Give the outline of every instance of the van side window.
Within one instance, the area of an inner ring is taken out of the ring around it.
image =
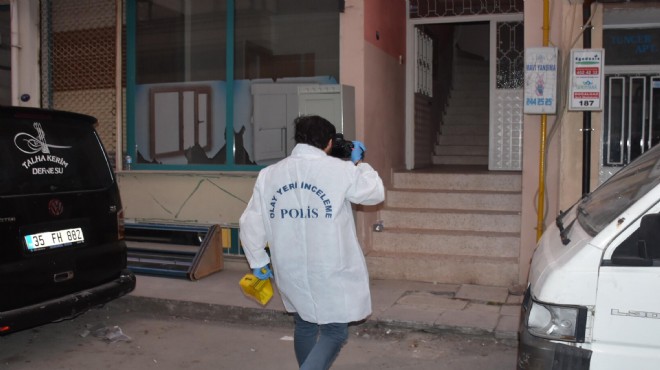
[[[612,260],[614,261],[620,258],[624,258],[660,259],[660,214],[653,214],[644,216],[639,228],[632,233],[629,237],[620,244],[612,254]]]
[[[640,233],[638,228],[625,240],[616,248],[612,255],[612,259],[623,257],[639,257],[638,241]]]

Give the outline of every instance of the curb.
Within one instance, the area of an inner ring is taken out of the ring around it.
[[[257,308],[194,302],[178,300],[127,295],[105,305],[122,311],[141,312],[147,312],[154,315],[178,317],[206,321],[251,324],[266,324],[270,326],[288,326],[293,327],[294,323],[292,315],[284,311],[265,308]],[[451,334],[497,340],[507,345],[517,346],[517,333],[490,331],[476,328],[441,325],[431,325],[416,321],[404,321],[382,318],[375,318],[371,317],[366,320],[354,324],[358,327],[371,330],[394,331],[415,331],[436,334]]]
[[[109,303],[113,306],[120,310],[136,312],[146,312],[156,315],[180,317],[198,320],[237,323],[268,323],[271,325],[293,325],[293,318],[287,313],[282,311],[265,308],[255,308],[185,301],[168,299],[145,297],[128,295]]]

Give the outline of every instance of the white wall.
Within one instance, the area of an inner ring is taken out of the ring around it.
[[[40,79],[39,56],[40,52],[39,7],[39,0],[10,0],[12,34],[11,43],[17,47],[12,47],[12,103],[14,105],[36,107],[40,106]],[[22,101],[20,96],[27,96],[30,100]]]

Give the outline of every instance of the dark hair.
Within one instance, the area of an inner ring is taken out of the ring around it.
[[[295,134],[294,138],[297,143],[302,143],[310,145],[323,150],[328,144],[329,140],[334,138],[336,131],[334,125],[327,120],[317,115],[309,115],[307,116],[299,116],[294,120],[295,130]]]

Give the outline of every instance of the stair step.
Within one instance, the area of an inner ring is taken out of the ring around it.
[[[475,89],[475,86],[467,84],[457,85],[455,85],[450,94],[450,100],[448,105],[457,104],[459,105],[464,104],[470,104],[473,106],[485,104],[487,108],[489,94],[488,85],[482,86]]]
[[[443,136],[460,135],[467,135],[471,136],[476,135],[488,135],[489,131],[488,125],[474,124],[465,124],[461,125],[455,124],[445,124],[441,126],[441,131]]]
[[[467,124],[477,124],[488,125],[489,121],[489,116],[487,110],[480,110],[477,108],[467,105],[464,107],[460,107],[452,109],[451,108],[443,114],[443,121],[447,122],[452,121],[464,122]],[[462,112],[457,110],[465,110]]]
[[[464,146],[483,146],[488,147],[489,143],[489,135],[476,135],[472,136],[469,140],[465,140],[465,137],[459,136],[450,136],[438,135],[437,141],[437,145],[444,146],[448,146],[453,145],[460,144]]]
[[[483,156],[488,156],[488,146],[464,145],[436,145],[434,149],[434,155],[457,155],[476,156],[474,155]]]
[[[452,126],[453,127],[459,127],[466,126],[473,127],[473,130],[480,130],[477,134],[484,135],[488,135],[489,132],[488,119],[487,117],[481,117],[477,115],[470,115],[472,116],[464,115],[451,115],[453,116],[443,117],[443,121],[440,130],[441,131],[446,127]],[[456,129],[459,130],[467,130],[465,129]]]
[[[385,207],[380,212],[380,218],[386,227],[401,228],[412,228],[436,230],[473,231],[496,232],[520,232],[521,221],[519,212],[495,211],[454,210],[436,209],[417,209],[395,208]]]
[[[466,87],[484,89],[488,89],[489,85],[488,77],[488,73],[476,73],[474,74],[457,75],[453,76],[453,82],[454,90],[460,90],[466,88]]]
[[[394,208],[446,209],[479,210],[505,211],[516,212],[520,210],[522,201],[520,192],[467,191],[428,190],[412,189],[394,189],[392,190],[387,190],[386,201],[386,206]]]
[[[401,255],[397,253],[371,252],[367,255],[367,263],[371,278],[378,279],[393,279],[458,284],[468,284],[502,286],[511,286],[516,284],[518,280],[518,263],[516,258],[500,257],[491,257],[453,256],[447,255],[439,256],[423,254],[413,254]]]
[[[395,172],[393,175],[393,183],[395,188],[418,189],[453,190],[518,191],[522,190],[522,182],[520,173],[516,172],[493,172],[485,171],[480,173],[457,173],[435,172]]]
[[[485,133],[489,133],[489,119],[488,115],[478,112],[474,112],[470,113],[460,114],[449,112],[442,116],[442,126],[477,126],[481,128]]]
[[[435,165],[488,165],[489,161],[488,156],[454,156],[436,155],[432,155],[432,163]]]
[[[471,94],[469,91],[463,92],[453,93],[447,103],[447,109],[464,109],[469,110],[472,112],[489,113],[489,97],[487,93],[475,93]],[[486,106],[479,106],[484,105]]]
[[[488,72],[483,73],[476,70],[475,69],[475,73],[469,73],[454,75],[453,78],[453,82],[454,86],[459,86],[463,85],[468,84],[472,87],[488,88],[489,84],[488,77]]]
[[[471,104],[449,104],[445,114],[445,116],[460,115],[476,115],[480,117],[484,116],[487,118],[483,121],[488,123],[488,109],[482,109],[475,106],[474,102]]]
[[[486,257],[518,257],[520,245],[520,234],[512,233],[490,232],[478,232],[412,229],[393,229],[384,224],[384,231],[373,233],[373,250],[379,252],[398,253],[402,254],[419,253],[442,255],[482,256]]]

